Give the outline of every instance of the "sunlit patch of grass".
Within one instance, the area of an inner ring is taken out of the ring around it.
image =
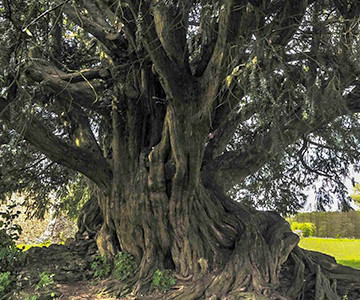
[[[49,240],[47,241],[46,241],[40,244],[20,244],[16,245],[17,247],[23,251],[26,251],[33,247],[47,247],[51,245],[51,241]]]
[[[360,239],[341,239],[319,238],[303,238],[300,242],[299,246],[305,249],[312,250],[325,253],[332,256],[336,259],[338,263],[355,268],[360,269]]]
[[[346,266],[349,266],[356,269],[360,269],[360,260],[337,260],[338,263]]]

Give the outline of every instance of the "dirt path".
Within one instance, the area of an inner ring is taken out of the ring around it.
[[[61,293],[61,295],[54,299],[71,300],[118,300],[120,299],[106,295],[100,292],[101,288],[100,282],[88,281],[78,281],[78,282],[62,284],[58,283],[48,290],[48,292],[44,291],[46,295],[53,291],[56,291],[56,294]],[[34,287],[29,287],[24,289],[19,293],[15,299],[24,299],[24,297],[32,297],[29,295],[38,295],[38,291],[35,291]],[[127,298],[122,298],[120,300],[124,300]]]
[[[96,285],[94,285],[90,282],[86,281],[80,281],[70,284],[59,284],[55,287],[63,294],[57,299],[76,300],[95,300],[99,299],[106,300],[114,300],[117,298],[110,297],[102,294],[98,292],[100,288]]]

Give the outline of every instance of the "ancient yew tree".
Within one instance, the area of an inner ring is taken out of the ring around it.
[[[91,201],[85,205],[80,221],[81,229],[95,237],[100,253],[112,255],[122,251],[135,257],[138,266],[135,273],[117,287],[119,294],[146,295],[151,289],[152,276],[157,269],[170,269],[178,282],[166,295],[166,299],[339,299],[345,294],[350,300],[359,297],[360,271],[338,265],[329,257],[300,249],[297,245],[299,240],[279,213],[258,211],[242,202],[233,201],[227,194],[236,185],[240,186],[255,174],[271,174],[270,166],[278,165],[288,169],[291,179],[301,185],[302,180],[295,171],[300,164],[307,172],[332,178],[338,177],[335,161],[351,160],[358,154],[356,129],[360,107],[359,28],[360,4],[356,1],[324,0],[269,1],[257,0],[133,0],[121,1],[103,0],[55,1],[5,0],[1,2],[1,82],[0,115],[2,127],[1,143],[3,152],[10,143],[15,149],[23,143],[35,151],[36,162],[28,165],[24,172],[50,159],[54,165],[61,165],[84,175],[91,189]],[[296,207],[291,198],[272,207]],[[272,191],[282,193],[283,185],[279,183]],[[322,149],[323,159],[320,164],[318,149]],[[9,142],[15,135],[16,143]]]

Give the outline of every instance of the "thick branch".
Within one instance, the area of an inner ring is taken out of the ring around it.
[[[240,25],[246,9],[246,1],[240,0],[234,1],[226,1],[226,5],[223,5],[220,12],[220,17],[217,41],[211,58],[202,77],[202,83],[206,90],[203,98],[206,106],[211,107],[212,103],[216,100],[216,96],[220,85],[225,77],[228,68],[230,56],[230,48],[233,52],[237,47],[234,47],[238,41],[240,30]],[[253,27],[251,20],[247,24],[248,30]],[[237,56],[232,59],[236,60]],[[241,34],[245,34],[242,31]]]
[[[258,170],[282,149],[294,142],[304,134],[311,132],[325,124],[327,124],[339,116],[360,111],[360,85],[358,85],[345,99],[347,105],[325,115],[318,112],[317,118],[311,123],[303,119],[300,111],[289,117],[284,126],[280,129],[282,136],[281,145],[278,145],[278,139],[272,138],[277,135],[271,131],[275,130],[279,131],[279,129],[272,129],[256,133],[252,142],[243,146],[240,150],[227,152],[216,158],[211,162],[204,166],[202,172],[204,184],[213,182],[227,191],[233,186]]]
[[[98,95],[96,89],[89,81],[92,78],[101,77],[100,70],[87,70],[71,74],[68,74],[60,70],[53,65],[50,65],[47,61],[39,59],[33,62],[26,70],[26,75],[33,80],[42,84],[43,87],[52,92],[57,94],[57,96],[67,101],[72,100],[81,106],[97,112],[105,116],[109,116],[110,112],[109,108],[101,105],[100,101],[98,101]]]
[[[182,66],[189,71],[187,45],[187,37],[186,39],[188,23],[187,25],[189,9],[189,1],[178,1],[178,5],[169,5],[162,1],[157,1],[155,5],[153,5],[154,25],[162,45],[170,59],[177,62],[181,66]]]
[[[103,156],[102,156],[96,151],[90,151],[86,149],[72,147],[56,136],[45,126],[34,117],[26,124],[24,132],[23,131],[24,138],[53,161],[60,164],[80,172],[92,180],[101,188],[108,189],[112,178],[112,173],[110,168]],[[7,108],[8,103],[4,98],[0,98],[0,110],[2,119],[10,125],[10,114]]]
[[[102,69],[96,68],[92,69],[88,69],[82,70],[78,72],[71,73],[64,75],[60,75],[59,77],[60,79],[68,82],[75,83],[87,81],[98,78],[102,78],[105,76],[101,76]],[[105,70],[102,71],[106,72]]]
[[[181,44],[177,46],[173,45],[169,46],[171,34],[166,34],[161,30],[159,31],[160,37],[155,27],[155,21],[159,23],[157,27],[165,25],[161,22],[169,22],[162,20],[158,13],[155,13],[160,20],[156,20],[151,14],[152,10],[148,2],[144,2],[139,6],[136,5],[133,0],[130,4],[133,17],[140,25],[139,33],[141,36],[143,44],[155,67],[156,72],[160,75],[160,80],[168,98],[174,101],[181,102],[188,97],[189,91],[196,80],[192,75],[189,67],[187,63],[181,63],[187,61],[187,58],[179,61],[179,56],[172,53],[184,47]],[[171,36],[171,42],[176,42],[177,38]],[[153,5],[157,6],[158,4]]]
[[[126,43],[123,37],[120,33],[105,22],[101,22],[101,25],[96,22],[91,20],[78,11],[70,4],[65,4],[63,11],[73,22],[81,27],[86,31],[90,33],[98,39],[105,47],[109,49],[113,56],[121,57],[125,55]],[[91,12],[96,20],[104,20],[103,16],[97,16],[96,12],[92,10]],[[57,0],[57,2],[61,2],[61,0]]]

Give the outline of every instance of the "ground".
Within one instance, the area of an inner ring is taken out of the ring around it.
[[[115,300],[115,298],[101,294],[100,289],[101,291],[102,283],[99,281],[77,281],[79,282],[70,283],[58,284],[54,286],[54,290],[58,291],[62,294],[56,299],[71,300]],[[21,295],[33,295],[36,293],[33,286],[22,291]]]

